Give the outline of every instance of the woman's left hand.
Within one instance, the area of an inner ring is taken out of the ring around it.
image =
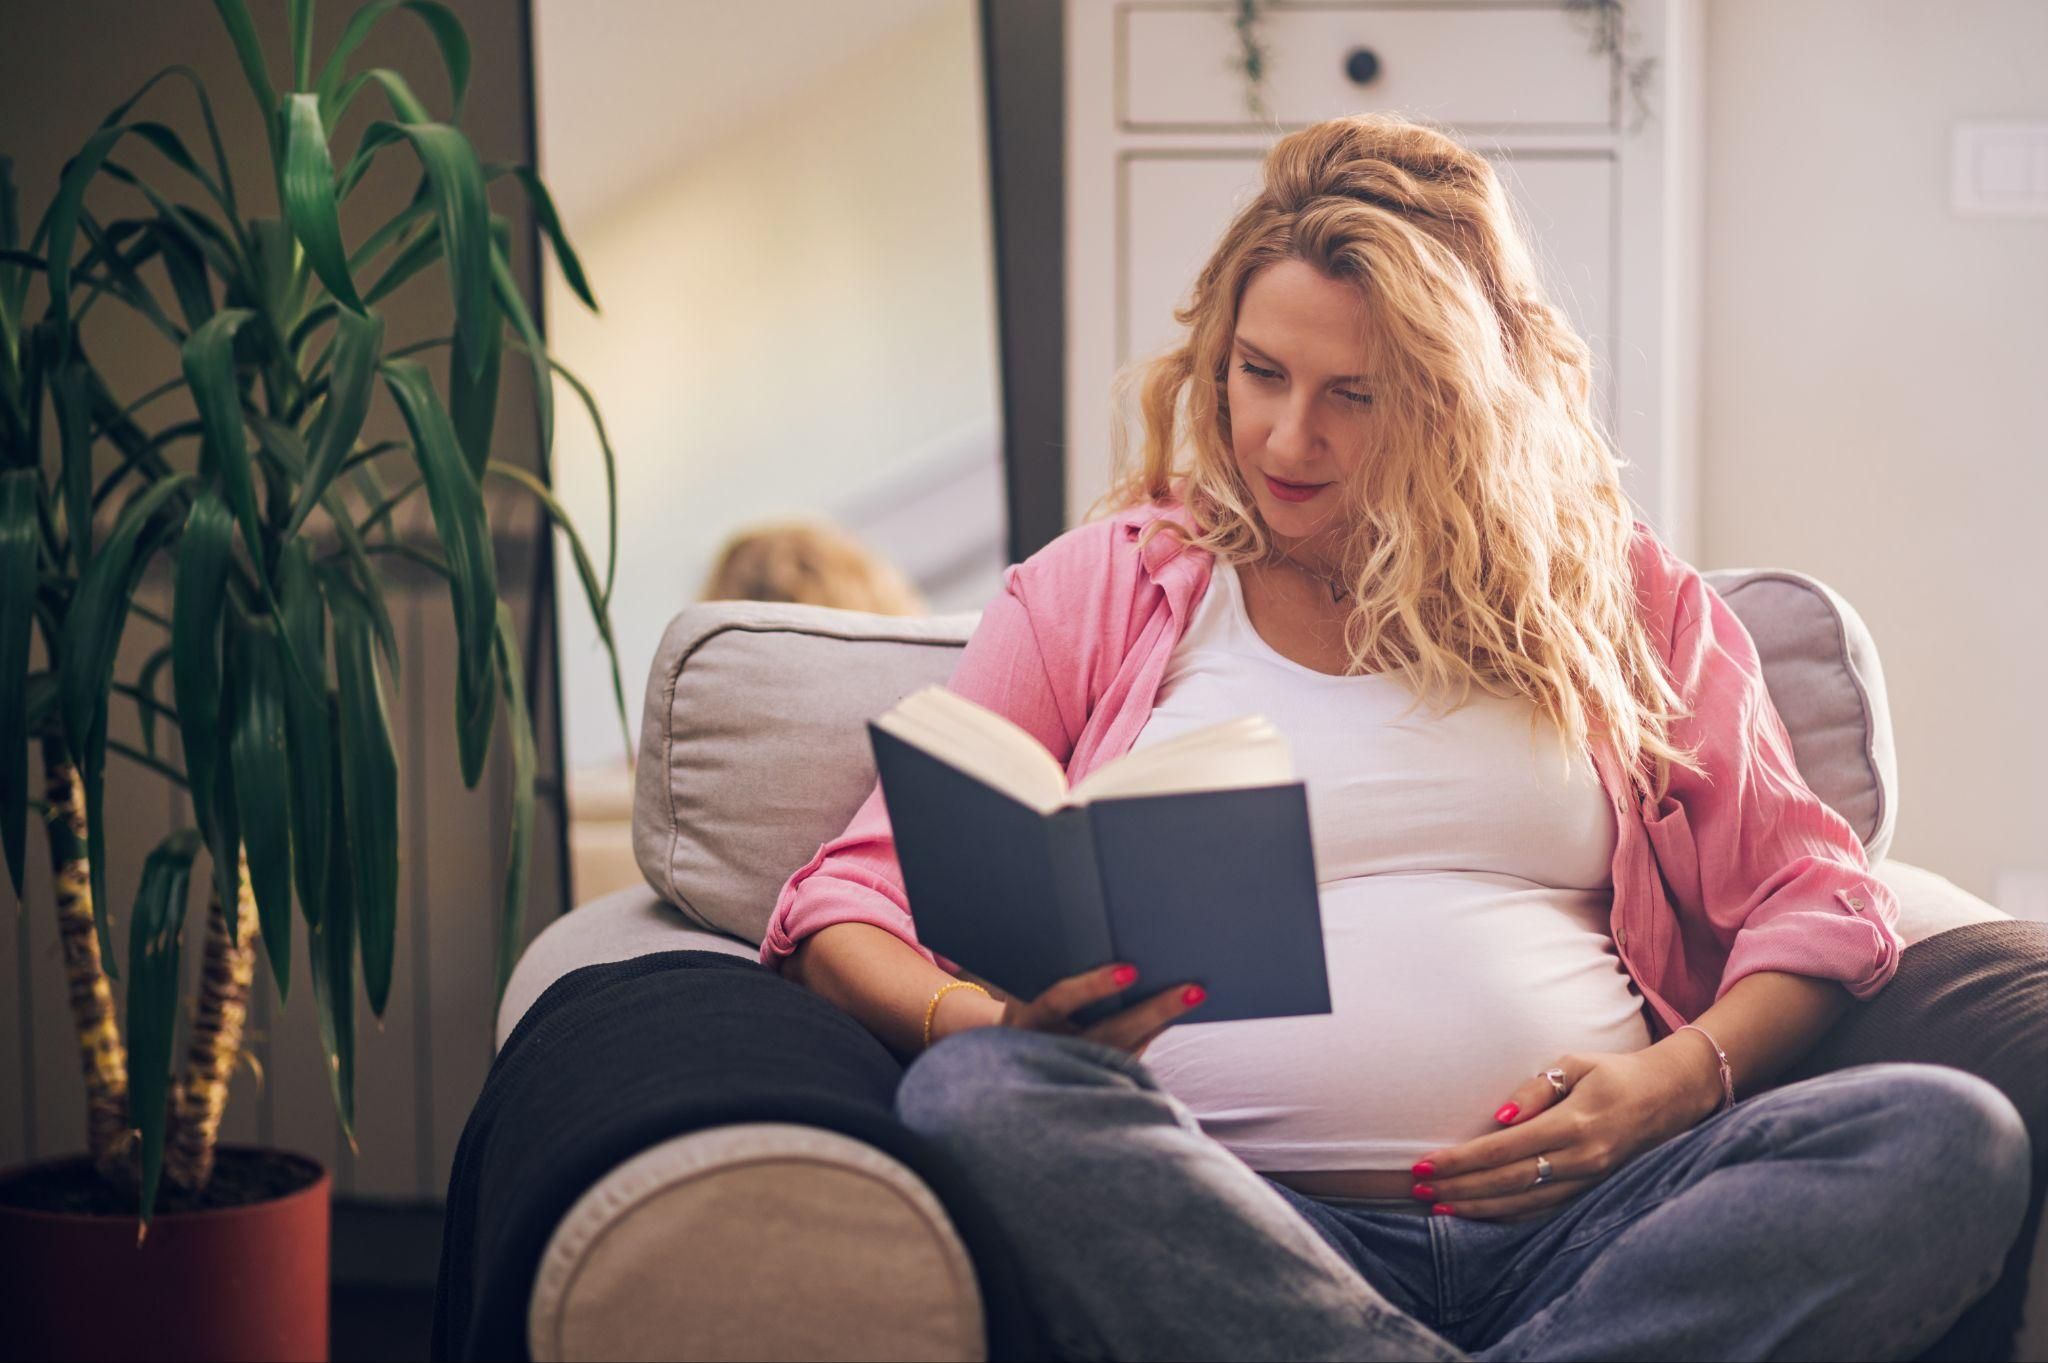
[[[1634,1053],[1567,1054],[1553,1063],[1564,1071],[1568,1093],[1561,1099],[1540,1072],[1517,1087],[1494,1116],[1505,1128],[1426,1156],[1416,1166],[1417,1194],[1461,1217],[1515,1221],[1575,1199],[1638,1155],[1697,1124],[1720,1104],[1718,1069],[1705,1047],[1690,1042],[1678,1049],[1661,1044]],[[1551,1179],[1532,1188],[1539,1153],[1550,1159]]]

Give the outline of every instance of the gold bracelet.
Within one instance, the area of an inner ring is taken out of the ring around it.
[[[1713,1049],[1717,1058],[1718,1074],[1723,1092],[1723,1102],[1715,1108],[1716,1113],[1732,1108],[1736,1102],[1733,1088],[1731,1067],[1725,1052],[1704,1028],[1695,1023],[1687,1023],[1677,1030],[1696,1030]]]
[[[928,1005],[925,1016],[923,1032],[923,1049],[929,1049],[931,1042],[931,1028],[939,1000],[948,991],[959,988],[970,988],[979,990],[986,996],[992,997],[985,988],[970,981],[955,981],[937,990]]]

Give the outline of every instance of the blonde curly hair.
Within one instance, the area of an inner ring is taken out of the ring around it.
[[[1143,446],[1134,464],[1123,417],[1114,426],[1112,485],[1087,519],[1151,501],[1182,503],[1197,534],[1160,519],[1145,534],[1170,532],[1232,564],[1271,560],[1276,550],[1233,452],[1226,382],[1239,304],[1249,280],[1267,265],[1295,259],[1359,290],[1373,329],[1382,377],[1374,392],[1372,453],[1341,489],[1350,531],[1338,554],[1353,605],[1344,630],[1352,670],[1395,673],[1440,715],[1464,704],[1474,683],[1492,695],[1525,697],[1556,726],[1567,761],[1602,727],[1646,798],[1662,801],[1672,761],[1698,772],[1697,750],[1673,747],[1669,727],[1685,713],[1635,607],[1631,561],[1634,516],[1620,483],[1621,458],[1594,417],[1591,351],[1544,293],[1522,226],[1491,164],[1433,123],[1377,112],[1321,122],[1280,138],[1264,158],[1262,191],[1232,219],[1175,318],[1188,330],[1176,346],[1119,374],[1117,412],[1138,385]]]
[[[892,615],[927,614],[927,602],[899,569],[855,538],[822,518],[804,516],[746,526],[729,535],[708,575],[700,600],[753,600],[802,603]]]

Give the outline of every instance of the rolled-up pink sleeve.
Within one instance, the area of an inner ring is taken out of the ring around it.
[[[758,960],[777,972],[801,940],[832,924],[851,921],[871,924],[892,933],[947,973],[958,973],[957,965],[919,944],[910,912],[879,779],[842,833],[826,843],[782,887],[765,934]],[[1005,569],[1002,589],[985,609],[947,684],[948,689],[1014,722],[1040,742],[1064,768],[1072,750],[1075,732],[1060,712],[1026,599],[1026,563]]]
[[[1673,738],[1682,747],[1698,742],[1707,779],[1673,765],[1671,788],[1659,816],[1681,804],[1692,835],[1707,926],[1728,951],[1715,1001],[1743,977],[1762,970],[1837,980],[1857,999],[1871,998],[1895,975],[1901,948],[1896,897],[1871,871],[1860,840],[1847,822],[1811,790],[1797,769],[1790,738],[1768,692],[1754,641],[1735,613],[1697,572],[1680,564],[1670,671],[1692,714],[1674,727]]]

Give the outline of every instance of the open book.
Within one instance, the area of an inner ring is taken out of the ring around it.
[[[1296,779],[1286,739],[1263,715],[1240,716],[1121,755],[1070,788],[1059,762],[1017,724],[942,687],[932,685],[908,697],[868,725],[917,936],[926,947],[1021,999],[1031,999],[1062,978],[1118,960],[1135,964],[1140,977],[1129,990],[1069,1015],[1085,1026],[1170,986],[1197,981],[1210,995],[1187,1019],[1198,1022],[1327,1013],[1330,1005],[1305,785]]]

